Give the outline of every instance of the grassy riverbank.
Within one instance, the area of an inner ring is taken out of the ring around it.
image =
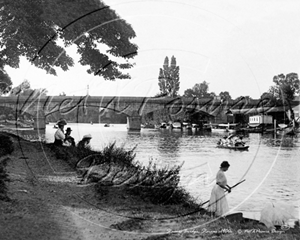
[[[141,167],[135,159],[134,149],[127,151],[112,144],[98,152],[90,150],[79,150],[75,148],[56,148],[49,144],[25,141],[11,134],[3,133],[2,136],[8,137],[11,141],[11,153],[2,153],[2,159],[6,159],[6,166],[0,167],[0,181],[4,182],[5,188],[1,187],[6,197],[6,201],[1,200],[0,209],[0,235],[8,239],[43,239],[72,239],[178,239],[297,239],[300,233],[299,228],[272,231],[257,222],[241,218],[229,218],[215,219],[206,214],[205,210],[200,208],[185,190],[178,187],[180,167],[160,170],[152,163],[147,167]]]

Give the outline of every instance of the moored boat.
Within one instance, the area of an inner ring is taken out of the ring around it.
[[[276,134],[281,135],[288,135],[292,136],[297,134],[297,130],[293,127],[285,127],[287,128],[282,128],[276,131]]]
[[[182,126],[181,122],[173,122],[172,124],[172,128],[175,129],[182,129]]]
[[[233,133],[237,131],[238,129],[238,124],[231,124],[227,123],[229,124],[211,124],[211,131],[214,132],[224,133],[226,132]]]
[[[167,128],[167,123],[166,122],[162,122],[159,127],[162,128]]]
[[[192,129],[192,124],[187,122],[183,122],[182,125],[183,128],[186,129]]]
[[[150,129],[154,129],[156,126],[154,124],[148,123],[144,123],[146,124],[141,124],[141,128]]]
[[[204,124],[203,125],[201,129],[205,131],[211,131],[212,130],[211,125],[211,124],[206,123]]]

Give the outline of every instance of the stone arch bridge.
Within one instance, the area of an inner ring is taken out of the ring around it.
[[[175,98],[165,97],[161,98],[143,97],[126,97],[92,96],[41,96],[35,93],[28,96],[4,97],[0,97],[0,106],[9,107],[15,109],[16,115],[21,114],[26,112],[32,115],[34,119],[34,129],[45,129],[46,124],[45,122],[46,116],[56,112],[60,112],[63,115],[80,108],[87,108],[91,106],[101,109],[109,109],[127,115],[127,128],[130,130],[140,130],[141,126],[141,116],[154,111],[162,109],[167,109],[173,113],[171,114],[177,114],[183,111],[192,110],[213,116],[215,116],[221,112],[236,111],[242,111],[246,113],[250,111],[261,109],[266,112],[279,106],[272,105],[268,99],[260,100],[250,100],[246,98],[242,98],[234,101],[222,101],[217,98],[191,98],[179,97]]]

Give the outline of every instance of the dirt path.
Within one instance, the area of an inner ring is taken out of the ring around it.
[[[50,151],[44,148],[40,144],[23,141],[19,141],[16,137],[14,140],[15,150],[9,158],[7,169],[11,181],[8,183],[10,202],[1,202],[0,207],[0,235],[2,240],[31,239],[29,240],[53,239],[57,240],[64,239],[99,239],[103,240],[108,239],[139,239],[146,238],[149,234],[116,230],[110,227],[112,224],[116,224],[127,220],[127,218],[120,216],[111,209],[101,209],[101,206],[97,207],[97,201],[93,186],[83,186],[78,184],[78,179],[75,172],[64,162],[52,156]]]

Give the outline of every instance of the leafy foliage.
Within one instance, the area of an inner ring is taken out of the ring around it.
[[[0,134],[0,156],[5,156],[3,155],[11,154],[14,150],[13,142],[12,141],[9,136],[8,136],[4,134]]]
[[[164,63],[163,68],[160,68],[159,73],[159,81],[158,83],[160,91],[160,95],[174,97],[178,95],[179,87],[180,84],[179,79],[179,66],[176,65],[176,59],[173,55],[171,59],[171,63],[169,66],[169,59],[170,58],[166,57]]]
[[[223,91],[219,93],[219,98],[220,96],[221,100],[226,101],[227,100],[231,100],[232,99],[228,91],[224,91],[223,93]]]
[[[11,89],[12,82],[10,77],[9,76],[2,68],[1,63],[1,59],[0,61],[0,95],[8,93]]]
[[[47,94],[47,90],[45,89],[32,89],[29,81],[25,79],[22,83],[15,87],[11,89],[10,94],[12,96],[16,96],[20,95],[25,96],[36,96],[34,95],[41,96],[46,96]]]
[[[276,76],[273,77],[273,81],[275,84],[275,86],[270,88],[270,92],[273,93],[276,98],[280,99],[284,102],[289,102],[293,100],[294,100],[295,94],[299,94],[299,88],[300,82],[298,76],[298,74],[294,73],[290,73],[285,76],[284,74],[280,74]]]
[[[6,182],[9,181],[8,175],[5,167],[9,158],[5,158],[0,160],[0,200],[4,200],[5,201],[9,200],[9,199],[7,195],[7,189]],[[14,150],[13,142],[12,141],[9,136],[8,136],[4,134],[0,134],[0,157],[2,157],[8,154],[11,154]]]
[[[190,195],[183,188],[179,187],[179,183],[180,179],[179,176],[179,172],[182,166],[175,166],[171,168],[158,168],[150,162],[148,166],[144,168],[140,168],[140,171],[144,172],[142,177],[134,184],[129,185],[130,191],[135,194],[140,196],[142,198],[155,204],[181,204],[183,203],[188,204],[192,204],[192,200]]]
[[[300,81],[297,73],[290,73],[286,75],[282,74],[277,75],[273,77],[273,82],[276,84],[270,88],[269,93],[273,95],[276,99],[280,100],[284,103],[287,104],[291,113],[291,120],[294,121],[294,112],[292,108],[291,103],[299,92]]]
[[[194,85],[194,87],[190,89],[186,89],[183,96],[186,97],[192,97],[203,98],[214,97],[215,95],[214,93],[210,93],[208,92],[209,88],[209,83],[208,83],[205,81],[201,82],[203,83],[198,83]]]
[[[66,46],[75,45],[80,56],[79,63],[90,68],[86,71],[91,74],[99,75],[107,79],[113,80],[117,78],[122,79],[130,78],[129,74],[123,74],[122,70],[130,68],[134,65],[127,61],[137,54],[137,46],[130,41],[135,37],[135,33],[131,26],[122,19],[111,9],[101,1],[95,0],[86,1],[78,0],[54,0],[48,1],[38,0],[18,1],[2,0],[0,3],[0,22],[1,26],[0,35],[0,51],[1,67],[7,65],[14,68],[19,68],[20,56],[24,56],[37,67],[46,70],[48,73],[56,75],[55,67],[59,67],[65,71],[74,65],[74,61],[64,50],[60,42]],[[119,63],[115,59],[123,59],[124,62]]]
[[[7,195],[7,187],[6,182],[9,181],[8,175],[5,166],[6,168],[6,161],[0,161],[0,201],[4,200],[5,201],[9,200],[9,199]]]

